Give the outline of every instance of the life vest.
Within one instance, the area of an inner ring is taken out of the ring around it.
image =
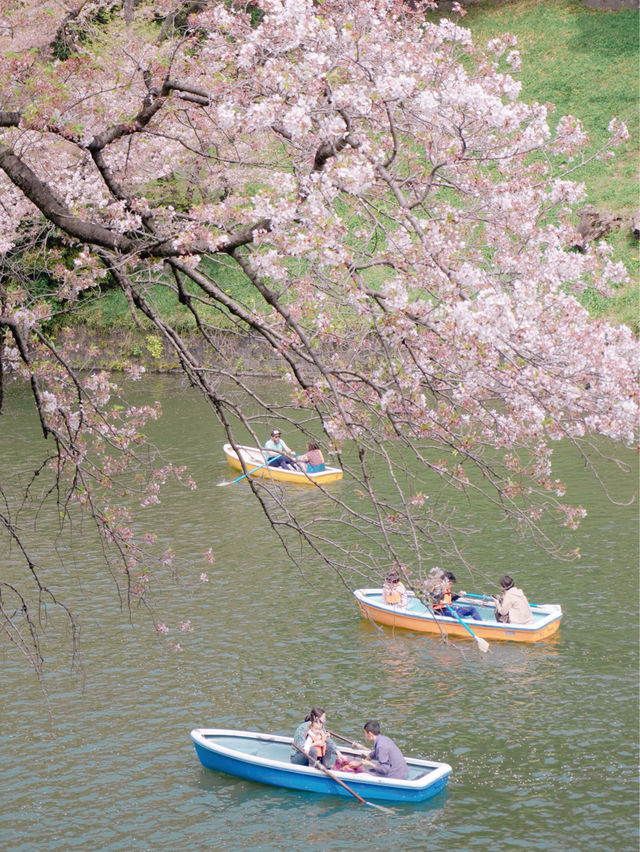
[[[402,601],[402,596],[400,592],[394,589],[392,589],[385,592],[384,600],[388,604],[398,604]]]
[[[449,584],[446,584],[444,587],[442,599],[437,603],[433,604],[433,609],[437,609],[439,610],[443,609],[452,603],[452,594],[451,589]]]
[[[311,738],[311,747],[315,748],[318,760],[326,755],[327,747],[327,733],[323,730],[317,731],[310,726],[306,736]]]

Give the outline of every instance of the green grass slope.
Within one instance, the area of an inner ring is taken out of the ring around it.
[[[579,0],[519,0],[512,2],[487,1],[470,7],[462,23],[472,31],[476,45],[483,45],[498,34],[509,31],[517,37],[523,68],[518,76],[523,86],[522,98],[528,101],[552,102],[556,105],[555,119],[567,113],[579,118],[589,135],[593,151],[606,144],[608,123],[614,116],[626,122],[631,138],[617,152],[613,163],[594,159],[571,176],[586,184],[587,201],[601,210],[630,217],[640,206],[638,181],[639,145],[639,104],[640,84],[638,61],[640,42],[640,13],[638,9],[611,11],[591,10]],[[630,283],[621,287],[613,299],[603,299],[593,294],[586,294],[585,303],[594,316],[605,315],[616,321],[625,322],[639,332],[640,304],[638,243],[626,228],[612,233],[609,238],[617,258],[625,262],[630,274]]]

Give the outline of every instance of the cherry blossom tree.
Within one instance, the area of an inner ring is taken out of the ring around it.
[[[153,578],[142,555],[154,538],[140,539],[132,522],[172,475],[194,487],[186,472],[159,461],[144,472],[137,451],[144,441],[144,424],[159,408],[112,405],[118,391],[112,377],[97,369],[81,370],[77,345],[48,334],[49,322],[112,287],[124,292],[132,313],[173,352],[190,383],[206,397],[232,445],[264,440],[264,425],[277,416],[317,439],[344,465],[358,502],[327,488],[322,513],[330,523],[299,517],[286,492],[264,481],[249,484],[290,554],[300,538],[317,563],[338,571],[348,586],[396,562],[414,587],[436,559],[464,562],[464,526],[446,499],[428,500],[428,492],[468,492],[484,499],[556,557],[572,557],[556,544],[554,525],[576,526],[585,510],[563,502],[564,486],[553,470],[553,443],[570,440],[598,479],[602,476],[602,439],[630,445],[636,438],[638,346],[629,328],[592,320],[578,299],[586,287],[607,295],[627,274],[603,242],[578,254],[572,208],[586,193],[575,178],[578,165],[590,156],[605,156],[626,137],[626,127],[612,118],[610,149],[594,153],[578,120],[568,115],[550,123],[551,106],[521,100],[515,39],[504,34],[480,49],[465,28],[450,19],[425,24],[423,11],[393,0],[263,0],[254,3],[98,2],[58,3],[13,0],[4,4],[0,25],[0,250],[5,258],[0,283],[1,382],[20,377],[30,383],[62,509],[79,506],[94,518],[114,559],[114,575],[127,600],[149,601]],[[56,598],[26,551],[24,584],[0,583],[0,624],[5,636],[39,664],[37,605]],[[229,354],[238,338],[258,342],[290,390],[290,406],[275,408]],[[153,297],[160,285],[190,312],[197,332],[187,336],[166,320]],[[1,515],[5,537],[22,546],[9,509]],[[128,471],[132,484],[114,500],[113,483]],[[371,467],[383,468],[390,485],[377,489]],[[34,268],[50,282],[46,292],[34,286]],[[27,632],[10,617],[15,609],[26,613]],[[362,545],[356,553],[346,543],[355,527]],[[222,286],[229,274],[243,286]]]

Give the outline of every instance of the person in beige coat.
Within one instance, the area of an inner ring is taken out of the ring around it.
[[[529,624],[533,622],[533,617],[530,605],[523,591],[515,586],[514,580],[508,575],[503,575],[499,581],[502,590],[499,597],[493,597],[496,602],[495,611],[496,620],[502,622],[506,622],[514,624]]]

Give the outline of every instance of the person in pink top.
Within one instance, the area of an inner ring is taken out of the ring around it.
[[[298,463],[302,462],[306,462],[306,472],[311,473],[324,471],[326,469],[323,455],[317,443],[313,441],[309,441],[307,445],[307,453],[297,456],[296,460]]]

